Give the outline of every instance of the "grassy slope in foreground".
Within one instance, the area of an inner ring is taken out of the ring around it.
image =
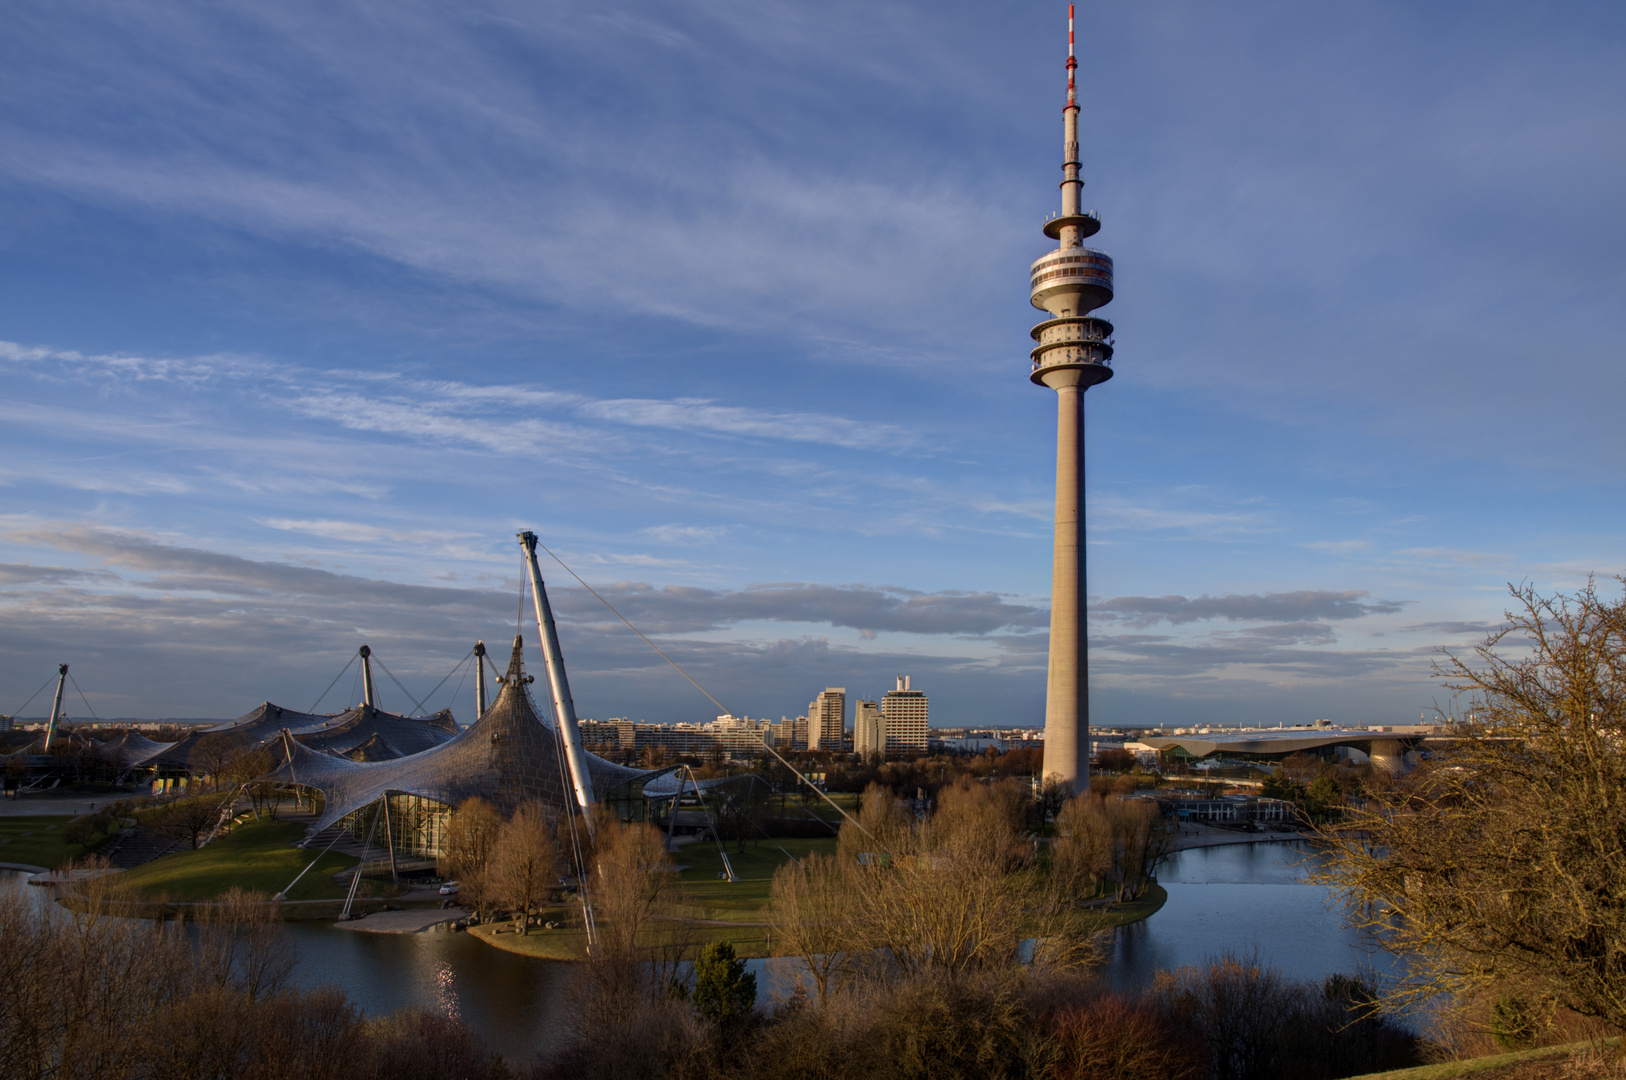
[[[235,886],[272,895],[284,889],[312,859],[316,853],[291,846],[305,835],[304,823],[264,820],[245,823],[203,848],[169,855],[125,872],[121,882],[136,887],[147,898],[166,896],[172,901],[201,901],[215,898]],[[347,887],[332,881],[332,874],[356,864],[355,858],[330,851],[301,879],[287,900],[343,899]]]
[[[1482,1076],[1486,1080],[1498,1080],[1503,1076],[1511,1078],[1521,1075],[1520,1064],[1539,1062],[1592,1050],[1591,1044],[1582,1042],[1499,1054],[1485,1057],[1440,1063],[1355,1077],[1349,1080],[1454,1080],[1459,1077]],[[1617,1040],[1611,1039],[1606,1042],[1613,1045]],[[1576,1076],[1591,1075],[1577,1072]]]

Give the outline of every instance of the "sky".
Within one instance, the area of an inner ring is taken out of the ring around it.
[[[70,716],[233,717],[268,699],[297,710],[349,704],[352,675],[320,697],[364,641],[420,702],[470,718],[473,688],[442,679],[480,638],[505,655],[519,608],[521,528],[548,546],[737,715],[797,715],[825,685],[876,698],[908,672],[941,726],[1043,722],[1056,398],[1029,382],[1027,265],[1050,247],[1039,225],[1059,204],[1066,9],[1059,3],[316,3],[21,2],[0,37],[0,711],[14,712],[67,661]],[[1092,243],[1116,259],[1116,376],[1086,399],[1092,723],[1405,723],[1451,701],[1430,668],[1499,625],[1510,583],[1563,592],[1626,571],[1626,212],[1626,10],[1620,4],[1197,2],[1079,6],[1084,200],[1104,221]],[[707,720],[718,710],[543,554],[580,716]],[[408,712],[414,703],[384,680],[381,705]]]

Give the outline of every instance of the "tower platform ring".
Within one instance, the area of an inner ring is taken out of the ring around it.
[[[1086,390],[1090,387],[1103,383],[1113,377],[1113,369],[1105,364],[1095,363],[1063,363],[1034,368],[1029,379],[1037,385],[1050,386],[1046,381],[1045,376],[1066,371],[1079,371],[1078,385]]]
[[[1065,227],[1072,226],[1080,228],[1080,238],[1088,238],[1099,232],[1101,225],[1099,217],[1093,213],[1082,213],[1074,215],[1060,215],[1046,220],[1043,226],[1043,233],[1051,239],[1059,241],[1061,230]]]

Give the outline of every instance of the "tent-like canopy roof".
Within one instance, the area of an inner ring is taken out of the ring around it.
[[[375,733],[364,742],[335,755],[357,761],[376,761],[391,760],[404,756],[381,735]]]
[[[411,755],[448,741],[460,731],[449,709],[428,717],[414,718],[385,712],[364,704],[337,715],[335,723],[313,733],[295,736],[301,743],[313,749],[342,755],[378,737],[394,750],[393,757]]]
[[[312,835],[388,794],[410,794],[454,806],[471,797],[482,797],[507,814],[528,801],[540,801],[555,819],[569,813],[571,784],[558,730],[540,719],[526,689],[520,637],[516,638],[502,693],[478,720],[451,740],[409,756],[381,761],[359,761],[327,754],[285,737],[285,762],[266,778],[320,789],[325,798],[324,812],[311,826]],[[620,766],[591,754],[584,754],[596,794],[630,781],[656,776],[662,770],[640,770]]]
[[[97,744],[96,750],[103,758],[115,762],[120,770],[128,769],[146,762],[176,745],[175,743],[162,742],[149,739],[135,731],[125,731],[116,737]]]
[[[369,754],[399,757],[434,747],[453,738],[459,730],[449,709],[421,719],[385,712],[364,704],[334,715],[303,714],[266,702],[238,720],[196,731],[173,743],[153,743],[143,739],[152,752],[121,761],[121,767],[143,764],[200,775],[209,773],[228,760],[280,739],[285,731],[300,742],[320,752],[342,755],[373,741]]]
[[[349,714],[313,714],[289,710],[270,702],[263,702],[260,706],[238,719],[204,729],[204,733],[231,733],[257,744],[279,736],[285,728],[298,736],[320,732],[342,724]]]

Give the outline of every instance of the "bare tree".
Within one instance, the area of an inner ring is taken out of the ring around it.
[[[199,909],[197,942],[198,970],[213,985],[239,992],[253,1000],[280,992],[294,967],[295,958],[285,934],[280,907],[263,894],[234,887],[214,902]]]
[[[870,977],[1018,969],[1028,961],[1040,967],[1065,968],[1096,959],[1093,935],[1069,915],[1055,876],[1042,873],[1036,865],[1034,846],[1020,827],[1029,803],[1026,793],[1011,785],[987,785],[963,781],[940,792],[937,814],[928,822],[894,835],[889,859],[845,864],[855,931],[851,955],[868,966]],[[843,828],[842,848],[858,847],[860,842],[847,836],[856,827],[850,823]],[[877,813],[876,820],[883,825],[894,819]]]
[[[550,824],[541,804],[533,801],[522,805],[498,831],[484,872],[486,885],[502,905],[513,911],[523,934],[528,934],[531,913],[559,880],[561,861]]]
[[[600,823],[590,890],[593,894],[601,948],[607,955],[630,956],[649,943],[649,925],[662,905],[674,898],[676,877],[666,850],[663,834],[647,823]]]
[[[1515,588],[1506,627],[1491,634],[1466,658],[1447,653],[1435,668],[1445,687],[1467,698],[1471,711],[1455,732],[1456,742],[1410,776],[1350,808],[1345,823],[1321,831],[1335,855],[1323,878],[1349,902],[1350,916],[1390,949],[1407,955],[1409,974],[1395,996],[1408,1001],[1444,991],[1461,1000],[1501,983],[1515,985],[1619,1029],[1626,1028],[1626,860],[1621,858],[1621,838],[1626,835],[1626,600],[1605,600],[1591,582],[1575,596],[1542,597],[1529,587]]]
[[[1093,895],[1102,877],[1113,869],[1115,847],[1111,824],[1099,808],[1100,798],[1087,793],[1064,804],[1056,819],[1058,836],[1051,850],[1052,873],[1066,893],[1081,898]]]
[[[232,761],[244,755],[248,747],[240,736],[227,732],[210,732],[200,736],[188,756],[188,767],[193,782],[215,787],[221,786],[227,781],[223,775]]]
[[[224,803],[222,797],[210,795],[199,795],[185,797],[162,805],[144,816],[140,824],[154,831],[188,840],[193,849],[197,848],[203,836],[211,830],[220,819]]]
[[[177,923],[118,917],[133,894],[113,874],[86,881],[72,911],[19,896],[12,887],[0,889],[0,984],[0,1076],[52,1080],[87,1080],[91,1078],[232,1077],[242,1080],[365,1080],[455,1076],[475,1080],[510,1077],[469,1030],[453,1018],[409,1012],[367,1023],[335,988],[301,991],[278,988],[286,970],[269,946],[282,930],[262,898],[238,892],[208,912],[196,936]]]
[[[438,860],[438,869],[443,876],[459,879],[461,887],[459,898],[482,916],[496,903],[495,890],[491,889],[487,880],[486,869],[504,819],[491,804],[477,797],[471,797],[458,806],[450,815],[444,836],[443,853]]]
[[[1117,884],[1117,898],[1121,903],[1137,900],[1150,884],[1158,866],[1168,854],[1172,838],[1172,829],[1155,801],[1148,799],[1111,798],[1104,801],[1103,808],[1110,824],[1114,842],[1113,876]]]
[[[861,856],[867,861],[886,861],[895,850],[899,856],[906,854],[912,842],[911,834],[914,822],[911,814],[904,802],[896,797],[889,787],[871,781],[862,792],[856,817],[856,825],[849,823],[841,828],[838,841],[838,853],[844,862],[858,861]]]
[[[787,862],[777,869],[771,887],[771,909],[774,929],[786,954],[798,957],[813,980],[821,1007],[827,1002],[832,982],[846,965],[853,938],[850,885],[839,861],[816,851],[799,862]]]
[[[1059,781],[1053,777],[1043,780],[1038,790],[1037,809],[1041,824],[1051,821],[1068,799],[1072,797],[1071,785]]]
[[[219,766],[216,774],[220,784],[225,789],[234,791],[241,787],[247,792],[256,816],[264,805],[268,809],[269,786],[253,782],[273,771],[279,763],[279,756],[268,746],[232,757]]]
[[[1154,801],[1088,792],[1069,801],[1058,818],[1059,837],[1052,856],[1055,872],[1077,885],[1095,881],[1103,874],[1110,876],[1115,884],[1115,898],[1121,902],[1137,900],[1151,882],[1157,867],[1167,855],[1172,838],[1172,830]]]

